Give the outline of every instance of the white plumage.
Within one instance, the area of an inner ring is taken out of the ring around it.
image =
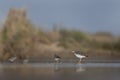
[[[76,51],[72,51],[72,54],[73,52],[75,56],[80,59],[79,62],[81,62],[83,58],[86,58],[86,56],[80,54],[80,52]]]
[[[8,60],[11,62],[13,62],[18,58],[16,57],[12,57]]]
[[[73,54],[78,58],[84,58],[87,57],[79,54]]]
[[[28,63],[30,61],[28,59],[24,59],[23,62],[24,63]]]
[[[58,63],[60,61],[61,57],[56,54],[54,56],[54,60]]]

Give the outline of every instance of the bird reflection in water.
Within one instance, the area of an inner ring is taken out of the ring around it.
[[[54,71],[59,71],[59,67],[55,62],[54,67]]]
[[[76,64],[76,70],[74,71],[78,72],[82,72],[86,71],[85,67],[83,65],[85,64]]]

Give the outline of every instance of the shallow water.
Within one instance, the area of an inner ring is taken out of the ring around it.
[[[69,63],[56,63],[58,64],[52,63],[29,63],[27,64],[0,64],[0,80],[120,80],[120,63],[85,63],[81,64]]]

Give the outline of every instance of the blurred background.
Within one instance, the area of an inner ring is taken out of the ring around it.
[[[7,1],[9,0],[3,0],[5,1],[0,0],[0,60],[4,62],[5,62],[11,57],[16,56],[18,61],[19,60],[27,59],[34,60],[42,60],[46,59],[48,60],[53,59],[53,55],[56,53],[60,55],[63,59],[73,59],[74,57],[72,53],[70,52],[73,50],[79,50],[85,54],[92,58],[98,59],[99,58],[114,58],[119,59],[120,55],[120,21],[120,9],[119,11],[120,5],[120,1],[118,0],[21,0],[17,1],[13,0]]]

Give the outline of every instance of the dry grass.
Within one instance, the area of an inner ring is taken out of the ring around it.
[[[23,9],[10,9],[8,16],[4,25],[3,24],[3,29],[0,30],[0,60],[5,61],[9,60],[7,59],[13,56],[17,56],[19,60],[20,59],[31,58],[37,59],[36,58],[42,59],[49,58],[53,58],[53,56],[56,52],[57,53],[63,57],[68,58],[73,57],[72,53],[71,55],[71,50],[80,50],[85,53],[84,54],[94,56],[101,56],[110,55],[108,56],[115,55],[120,56],[119,51],[120,53],[120,40],[119,38],[114,36],[109,33],[101,32],[94,34],[88,34],[84,32],[78,30],[60,29],[54,29],[50,31],[46,32],[43,30],[35,27],[35,25],[33,25],[27,17],[27,12]]]

